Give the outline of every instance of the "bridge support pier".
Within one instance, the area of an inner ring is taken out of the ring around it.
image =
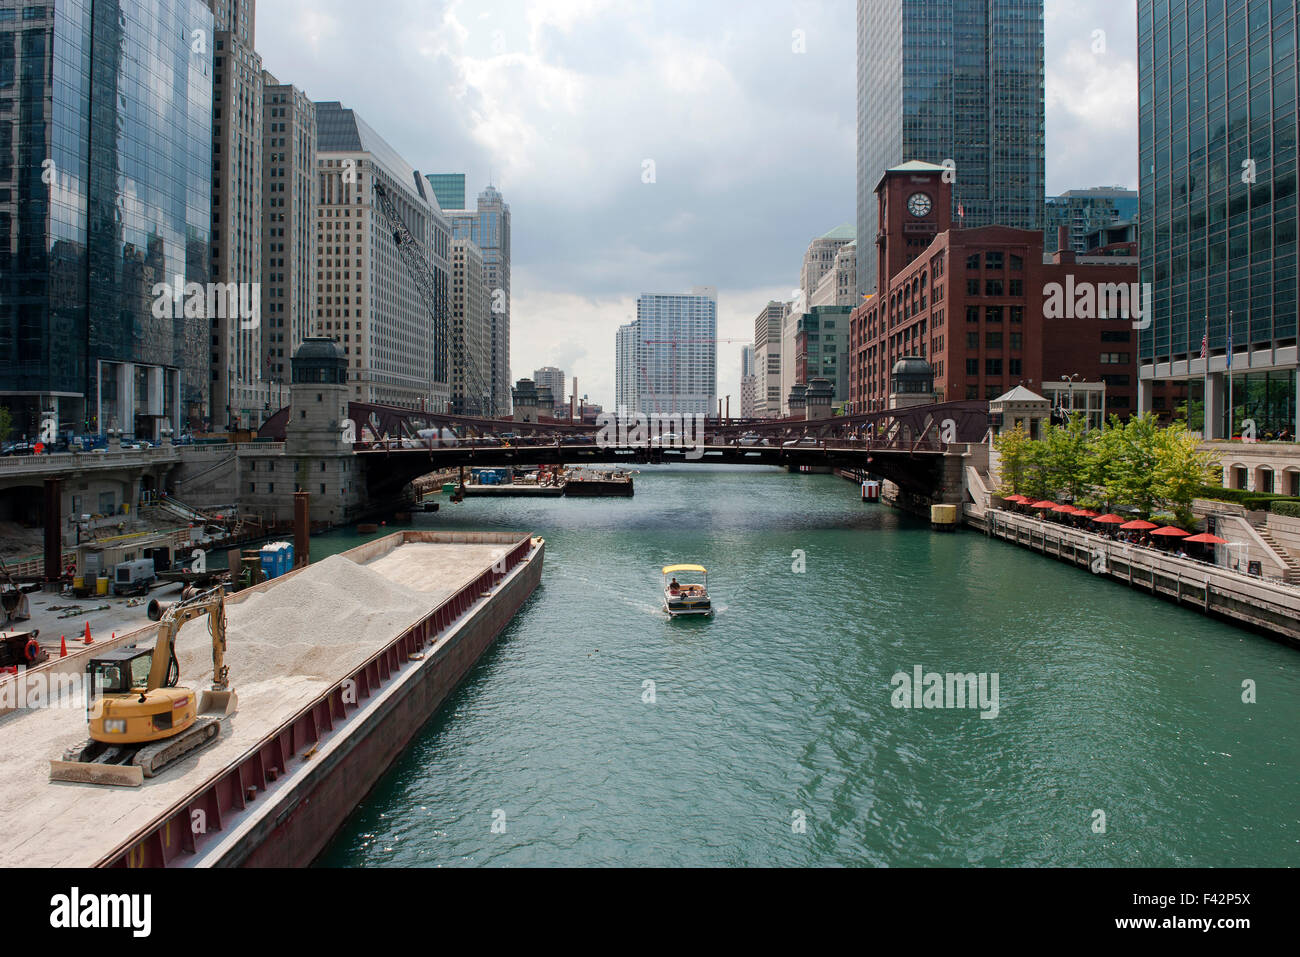
[[[45,478],[44,485],[44,575],[47,584],[56,583],[62,576],[61,489],[61,480],[57,478]]]

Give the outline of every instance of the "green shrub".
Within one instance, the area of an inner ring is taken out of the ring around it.
[[[1278,501],[1271,504],[1270,511],[1274,514],[1290,517],[1300,518],[1300,501]]]
[[[1300,503],[1300,499],[1293,497],[1270,493],[1253,492],[1241,489],[1232,489],[1209,486],[1202,486],[1196,497],[1212,500],[1229,502],[1240,505],[1249,510],[1271,511],[1276,504],[1285,503]]]

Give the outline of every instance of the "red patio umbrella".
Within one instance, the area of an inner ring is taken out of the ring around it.
[[[1093,519],[1095,522],[1105,524],[1123,524],[1126,520],[1122,517],[1111,512],[1110,514],[1102,515]]]
[[[1189,536],[1183,540],[1186,542],[1205,544],[1228,544],[1228,541],[1209,533],[1201,533],[1201,534]]]
[[[1031,508],[1036,509],[1050,509],[1055,507],[1057,503],[1045,500],[1041,500],[1030,505]]]
[[[1153,536],[1181,537],[1190,536],[1191,533],[1179,528],[1172,526],[1166,526],[1161,528],[1158,528],[1150,533]]]
[[[1073,513],[1077,512],[1076,507],[1068,504],[1063,504],[1061,505],[1056,505],[1052,507],[1052,511],[1060,513]]]
[[[1005,501],[1021,504],[1025,504],[1029,501],[1025,496],[1018,494],[1003,497]]]
[[[1133,520],[1121,525],[1121,530],[1148,530],[1158,528],[1156,524],[1143,520]]]
[[[1080,517],[1093,518],[1097,518],[1100,513],[1086,509],[1079,509],[1074,513]]]

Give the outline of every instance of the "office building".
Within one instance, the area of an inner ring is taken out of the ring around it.
[[[263,108],[262,291],[261,296],[263,368],[269,391],[268,408],[272,413],[288,404],[288,388],[291,377],[291,358],[315,325],[317,229],[316,217],[317,167],[317,134],[314,104],[304,92],[263,71]]]
[[[1231,2],[1141,0],[1137,3],[1139,108],[1139,241],[1142,283],[1150,283],[1154,298],[1153,324],[1137,333],[1143,408],[1153,408],[1158,394],[1152,383],[1178,381],[1190,391],[1189,423],[1214,438],[1240,434],[1248,421],[1259,439],[1297,435],[1297,141],[1298,137],[1297,70],[1298,3],[1294,0]],[[1273,489],[1271,472],[1259,476],[1258,489]]]
[[[466,184],[466,174],[454,173],[444,173],[442,174],[426,174],[426,178],[432,188],[441,209],[445,212],[465,209]]]
[[[546,388],[550,389],[555,405],[554,414],[567,416],[568,410],[565,387],[565,372],[559,368],[547,366],[534,371],[533,378],[539,390]]]
[[[119,429],[129,437],[157,439],[167,430],[204,429],[209,415],[208,332],[205,319],[185,310],[184,284],[208,282],[213,166],[213,44],[194,41],[213,34],[213,16],[200,0],[118,0],[113,5],[65,0],[42,4],[0,0],[0,402],[12,411],[16,438]]]
[[[913,161],[886,172],[878,186],[878,220],[883,225],[876,272],[885,278],[876,293],[854,310],[850,319],[849,411],[868,412],[889,408],[891,371],[899,358],[922,357],[934,371],[935,401],[990,400],[1022,385],[1076,411],[1088,411],[1094,427],[1111,414],[1125,418],[1137,409],[1135,307],[1143,305],[1130,297],[1137,278],[1137,249],[1130,243],[1125,255],[1080,256],[1067,249],[1044,261],[1041,231],[995,226],[962,229],[953,225],[942,167]]]
[[[637,319],[619,328],[616,339],[616,395],[619,407],[631,412],[716,415],[716,343],[717,293],[713,287],[696,287],[690,295],[643,295],[637,298]]]
[[[782,364],[781,341],[782,319],[785,311],[784,304],[778,301],[770,301],[760,312],[755,320],[754,343],[755,354],[754,359],[756,380],[755,387],[755,416],[762,418],[777,418],[781,413],[782,398],[781,389],[781,372]]]
[[[756,391],[758,378],[755,372],[755,348],[751,343],[742,347],[741,360],[740,397],[740,416],[744,418],[755,418],[755,409]]]
[[[490,390],[490,319],[488,293],[484,279],[484,264],[482,252],[469,239],[452,239],[451,244],[451,397],[454,413],[469,415],[487,415],[491,405]]]
[[[857,293],[862,296],[877,287],[875,244],[878,228],[875,188],[885,170],[911,159],[953,164],[952,214],[966,227],[999,224],[1017,228],[1042,229],[1045,175],[1043,21],[1043,0],[858,0],[857,15],[857,238]]]
[[[510,309],[510,284],[511,226],[510,209],[497,189],[490,185],[478,196],[475,210],[446,209],[454,236],[473,241],[483,253],[485,278],[488,290],[491,319],[490,354],[492,410],[495,416],[507,418],[510,414],[511,390],[509,364],[511,314]]]
[[[212,281],[237,292],[249,307],[241,311],[222,309],[207,317],[212,344],[211,375],[214,424],[227,428],[257,428],[269,414],[269,370],[265,368],[262,292],[264,214],[263,139],[264,78],[261,59],[252,46],[255,5],[251,0],[207,0],[216,18],[213,69],[212,215],[210,268]]]
[[[1044,211],[1044,252],[1050,255],[1058,250],[1059,229],[1066,226],[1070,240],[1070,249],[1077,253],[1087,252],[1087,235],[1107,226],[1133,220],[1138,216],[1138,195],[1136,191],[1118,187],[1095,187],[1097,188],[1069,190],[1059,195],[1047,198]]]
[[[450,401],[449,368],[450,226],[436,204],[426,180],[352,110],[337,102],[316,102],[319,207],[317,214],[317,334],[340,342],[348,362],[348,380],[353,400],[443,412]],[[418,248],[415,267],[401,257],[393,229],[377,200],[374,185],[380,183]],[[435,300],[430,303],[412,269],[424,275]],[[449,333],[437,344],[435,331],[439,318]]]

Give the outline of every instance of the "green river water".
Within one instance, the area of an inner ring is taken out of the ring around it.
[[[854,485],[832,476],[793,475],[773,469],[684,466],[642,469],[634,499],[476,499],[415,518],[421,528],[529,530],[547,539],[543,583],[496,643],[349,820],[318,863],[333,866],[550,865],[965,865],[1202,866],[1299,865],[1300,651],[972,532],[942,534],[885,506],[861,504]],[[997,675],[998,709],[899,708],[892,677],[926,671]],[[669,620],[661,610],[659,566],[675,561],[706,564],[717,614],[709,620]],[[312,540],[314,559],[359,543],[354,533],[338,532]],[[1258,703],[1242,703],[1244,681],[1254,682]]]

